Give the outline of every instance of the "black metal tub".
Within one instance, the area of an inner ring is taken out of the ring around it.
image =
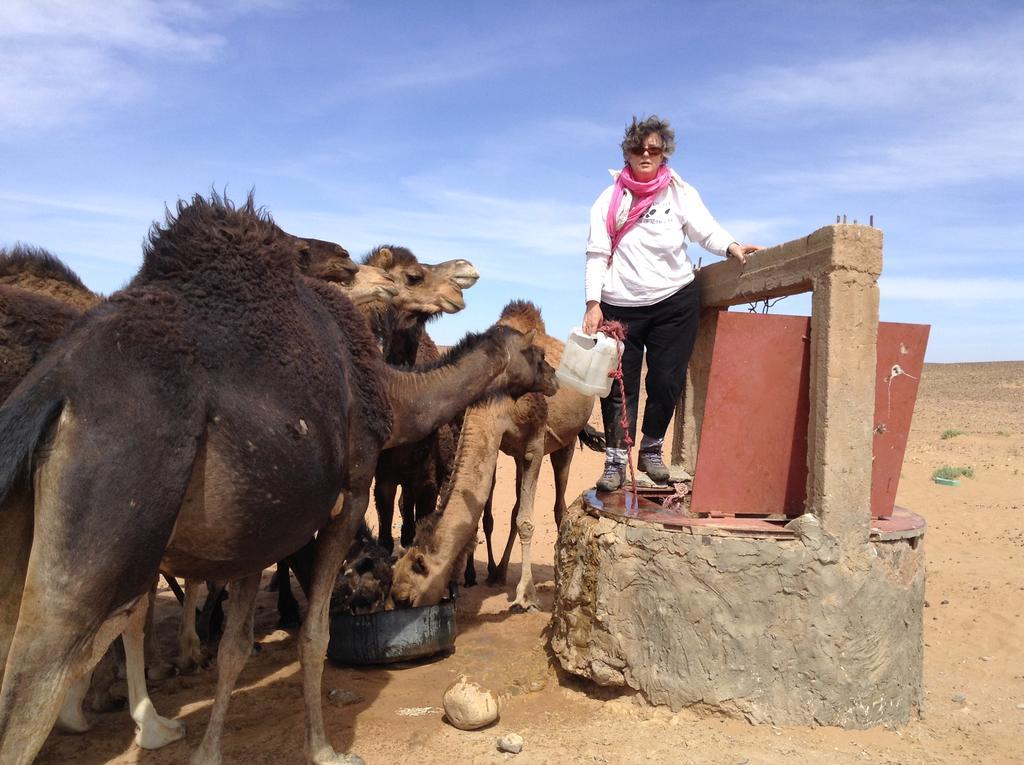
[[[436,605],[378,612],[362,615],[332,614],[330,621],[330,637],[327,654],[333,662],[348,665],[382,664],[426,657],[453,649],[456,632],[454,600],[446,600]]]

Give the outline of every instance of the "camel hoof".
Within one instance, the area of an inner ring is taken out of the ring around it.
[[[146,678],[151,681],[158,682],[173,677],[176,673],[176,667],[170,663],[161,663],[149,666],[146,670]]]
[[[157,749],[184,738],[186,733],[184,723],[155,715],[145,721],[144,725],[138,726],[135,737],[135,742],[141,749]]]
[[[343,755],[336,752],[332,748],[328,748],[309,758],[313,765],[365,765],[364,760],[356,754]]]
[[[538,605],[534,603],[523,604],[515,601],[509,608],[509,612],[514,614],[531,613],[535,613],[541,611]]]
[[[62,710],[55,725],[58,730],[64,733],[73,734],[79,734],[87,732],[92,729],[92,724],[86,719],[80,707],[73,710]]]

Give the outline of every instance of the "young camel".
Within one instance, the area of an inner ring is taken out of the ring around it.
[[[491,540],[493,529],[493,484],[484,509],[483,520],[488,559],[488,584],[504,584],[514,539],[517,532],[524,547],[524,553],[521,576],[513,608],[536,609],[536,603],[526,545],[533,533],[533,506],[541,460],[535,456],[540,448],[542,455],[549,455],[554,479],[554,502],[553,511],[556,528],[560,525],[566,507],[565,494],[576,441],[592,447],[583,435],[597,396],[583,394],[567,386],[561,386],[557,394],[548,400],[545,420],[535,430],[520,428],[502,438],[501,451],[514,458],[516,465],[516,501],[512,511],[508,538],[500,562],[495,562]],[[529,302],[517,301],[506,306],[499,323],[524,331],[534,332],[550,363],[557,368],[564,351],[564,343],[546,334],[544,323],[539,310]]]
[[[232,592],[218,666],[219,681],[209,725],[192,763],[217,762],[229,694],[251,648],[253,611],[260,571],[319,531],[310,607],[299,646],[307,711],[305,755],[313,763],[353,762],[335,752],[325,736],[321,706],[321,672],[327,640],[327,604],[338,568],[365,511],[376,454],[384,444],[396,444],[390,394],[399,402],[415,393],[415,407],[403,419],[401,434],[419,438],[435,426],[420,404],[447,417],[496,385],[521,392],[546,387],[554,374],[523,334],[501,327],[466,344],[460,364],[422,376],[386,370],[374,341],[351,303],[330,288],[297,272],[288,246],[251,199],[239,210],[216,196],[210,201],[197,197],[152,232],[140,278],[73,325],[0,408],[0,531],[3,539],[21,539],[14,554],[0,561],[0,762],[22,765],[31,761],[44,741],[69,686],[95,664],[112,639],[123,632],[139,744],[161,745],[184,735],[179,723],[156,716],[146,696],[141,657],[141,620],[147,593],[160,568],[173,575],[229,581]],[[142,447],[133,438],[144,422],[148,437]]]
[[[517,399],[505,398],[466,411],[451,491],[446,490],[447,502],[442,505],[441,517],[417,534],[416,542],[396,564],[393,583],[394,603],[435,604],[443,595],[457,558],[473,540],[477,521],[491,500],[498,449],[515,458],[517,501],[513,511],[512,534],[518,529],[524,563],[511,610],[536,610],[537,604],[530,559],[533,531],[533,502],[543,455],[550,454],[555,478],[555,518],[558,523],[565,508],[564,493],[577,437],[589,418],[595,400],[562,385],[550,399],[531,394]],[[556,365],[564,348],[560,342],[546,335],[539,310],[529,302],[515,301],[505,307],[498,324],[534,333],[535,341]],[[503,581],[509,550],[493,575]],[[490,557],[489,527],[485,516],[485,530],[488,534],[488,552]]]

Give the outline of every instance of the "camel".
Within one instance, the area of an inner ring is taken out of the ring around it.
[[[530,556],[533,531],[533,503],[543,455],[550,455],[555,485],[554,518],[558,526],[566,507],[564,496],[574,448],[591,414],[595,398],[562,385],[554,396],[546,399],[531,394],[517,399],[502,399],[501,406],[491,405],[485,415],[480,407],[467,413],[459,446],[459,460],[453,481],[462,486],[464,477],[456,475],[459,469],[470,469],[475,484],[460,494],[460,500],[443,510],[444,517],[417,536],[416,547],[426,547],[427,553],[420,559],[412,549],[396,564],[393,588],[407,588],[414,596],[400,595],[401,600],[419,605],[431,605],[443,596],[454,561],[445,556],[459,556],[473,535],[465,536],[466,518],[473,518],[473,528],[483,512],[484,529],[487,540],[489,583],[504,583],[514,535],[519,533],[523,559],[521,574],[511,610],[535,610],[537,606]],[[500,563],[495,563],[491,545],[494,468],[498,448],[516,461],[516,503],[513,509],[509,537]],[[529,302],[513,301],[503,311],[498,324],[534,333],[537,342],[554,365],[560,361],[565,345],[547,335],[539,310]],[[493,473],[484,481],[478,480],[480,472],[488,464]],[[440,536],[451,535],[452,541],[431,540],[431,530]],[[474,456],[468,461],[460,455],[470,451]],[[466,516],[456,520],[452,511]],[[475,427],[468,430],[471,419]]]
[[[62,304],[75,309],[80,313],[99,303],[102,297],[87,288],[76,273],[58,258],[42,248],[17,243],[9,250],[0,249],[0,285],[21,289],[33,294],[46,296]]]
[[[465,261],[450,261],[452,271],[461,264],[465,274],[461,282],[452,277],[439,281],[440,267],[424,267],[407,248],[385,245],[372,250],[362,261],[366,264],[376,265],[393,275],[400,284],[418,288],[422,298],[417,305],[394,305],[371,318],[387,363],[397,366],[411,366],[435,363],[441,355],[425,330],[425,325],[442,312],[453,313],[465,307],[460,290],[453,300],[450,287],[445,292],[437,288],[453,282],[458,286],[472,286],[479,274]],[[389,551],[395,549],[391,530],[396,492],[401,488],[400,510],[402,518],[401,542],[404,547],[411,544],[417,520],[434,511],[440,487],[448,479],[458,436],[456,423],[447,423],[421,441],[383,452],[380,457],[374,484],[374,499],[378,517],[378,542]]]
[[[157,716],[146,694],[141,655],[146,596],[160,569],[174,576],[230,581],[231,596],[218,661],[218,685],[209,725],[192,763],[220,762],[220,745],[229,695],[251,646],[254,603],[261,569],[300,546],[317,531],[315,566],[300,650],[307,718],[304,752],[312,763],[356,762],[335,752],[325,735],[321,705],[321,673],[327,641],[327,605],[338,569],[366,509],[376,454],[402,437],[419,438],[479,396],[552,389],[554,374],[528,336],[503,326],[465,340],[447,363],[421,375],[386,369],[365,321],[339,292],[298,272],[289,245],[251,198],[239,209],[215,195],[177,204],[177,212],[150,233],[141,272],[131,286],[96,306],[62,336],[0,408],[0,531],[4,540],[21,540],[0,564],[0,761],[14,765],[31,762],[51,728],[69,686],[90,670],[116,636],[124,636],[132,711],[140,746],[159,746],[184,736],[180,723]],[[147,439],[141,448],[134,437],[144,422]]]

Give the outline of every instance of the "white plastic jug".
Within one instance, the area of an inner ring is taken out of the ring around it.
[[[622,344],[618,341],[599,332],[592,335],[584,333],[580,327],[574,327],[570,334],[556,375],[559,381],[586,395],[608,396],[613,380],[607,375],[617,367]]]

